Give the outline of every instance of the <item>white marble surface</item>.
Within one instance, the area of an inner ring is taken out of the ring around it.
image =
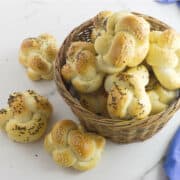
[[[35,36],[43,32],[49,32],[56,36],[60,44],[73,27],[78,25],[101,10],[128,10],[137,11],[154,16],[166,22],[180,32],[180,10],[174,5],[161,5],[149,0],[109,0],[40,0],[0,0],[0,91],[0,107],[6,106],[8,95],[14,91],[19,91],[27,89],[33,89],[42,94],[47,96],[54,106],[54,114],[49,129],[53,123],[59,119],[66,118],[71,118],[76,119],[69,108],[58,94],[54,83],[45,81],[37,82],[32,82],[26,77],[25,70],[18,62],[18,49],[22,39],[31,36]],[[25,145],[14,143],[8,139],[6,135],[0,132],[0,173],[4,180],[33,180],[37,180],[42,179],[47,180],[51,179],[56,180],[60,179],[89,180],[93,179],[106,180],[112,179],[115,180],[138,180],[142,179],[147,180],[166,180],[162,167],[162,163],[161,159],[167,150],[168,144],[180,123],[180,113],[178,112],[170,122],[157,134],[152,138],[144,142],[125,145],[120,145],[108,142],[101,161],[97,167],[90,171],[82,173],[78,173],[72,170],[65,170],[60,168],[55,165],[50,157],[46,153],[43,148],[42,140],[39,142]]]

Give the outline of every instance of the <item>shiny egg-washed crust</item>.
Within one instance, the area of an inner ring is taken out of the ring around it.
[[[66,64],[62,67],[61,72],[63,76],[66,81],[71,81],[76,90],[83,93],[88,93],[96,91],[101,85],[103,80],[104,74],[98,71],[98,70],[96,66],[96,51],[95,53],[94,45],[92,43],[77,41],[79,42],[73,42],[70,46],[67,53]]]
[[[95,41],[95,47],[97,54],[98,52],[97,62],[99,69],[104,72],[109,74],[116,73],[122,71],[127,67],[133,67],[139,65],[143,61],[146,56],[148,52],[149,44],[149,38],[150,26],[148,22],[144,19],[130,13],[124,12],[114,13],[107,18],[106,28],[106,32],[101,34]]]
[[[54,61],[57,54],[58,48],[56,40],[52,35],[47,34],[43,34],[35,38],[28,38],[23,41],[20,48],[19,55],[19,62],[27,68],[27,74],[30,79],[34,80],[38,80],[42,79],[51,80],[53,77],[53,61]]]
[[[163,31],[152,31],[150,34],[150,46],[147,58],[147,63],[152,66],[152,68],[156,77],[159,81],[162,86],[170,90],[175,90],[180,88],[180,34],[177,34],[174,30],[170,29],[169,29],[162,32]]]
[[[105,88],[108,93],[107,107],[109,114],[112,118],[131,119],[133,118],[142,119],[148,116],[151,111],[151,105],[149,97],[147,93],[146,92],[145,87],[148,83],[149,79],[149,75],[148,71],[145,66],[141,65],[136,67],[128,69],[126,72],[110,75],[106,78],[105,84]]]
[[[27,90],[27,91],[21,93],[21,92],[14,93],[9,96],[8,103],[8,108],[0,110],[0,128],[4,130],[12,140],[23,143],[32,142],[38,140],[44,133],[46,129],[48,121],[52,113],[52,107],[48,100],[44,97],[31,90]]]
[[[59,165],[63,167],[72,167],[78,170],[85,171],[83,170],[88,170],[96,166],[97,163],[100,159],[102,151],[105,145],[105,139],[102,137],[95,134],[89,133],[87,133],[81,130],[80,126],[77,125],[77,124],[70,120],[62,120],[58,122],[57,122],[51,131],[46,137],[44,143],[45,148],[52,156],[54,161]]]

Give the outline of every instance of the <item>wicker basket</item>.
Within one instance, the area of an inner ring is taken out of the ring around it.
[[[115,142],[122,143],[128,143],[137,141],[141,141],[149,138],[152,136],[162,128],[180,107],[180,98],[178,97],[169,107],[166,111],[148,117],[142,120],[138,120],[134,119],[130,120],[108,119],[110,118],[100,116],[89,111],[83,107],[81,105],[76,97],[73,97],[72,93],[70,93],[70,88],[63,80],[60,71],[61,67],[65,64],[66,54],[68,48],[71,42],[80,40],[83,41],[91,41],[90,36],[93,26],[93,18],[82,24],[73,30],[67,37],[63,43],[59,51],[55,64],[55,79],[58,89],[58,90],[70,107],[75,114],[79,119],[82,125],[89,131],[96,132],[105,137],[106,137]],[[158,20],[152,17],[145,15],[132,12],[137,15],[144,17],[151,25],[151,30],[164,30],[170,27],[169,26]]]

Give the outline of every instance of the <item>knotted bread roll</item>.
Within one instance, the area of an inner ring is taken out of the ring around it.
[[[106,29],[106,25],[108,17],[113,14],[112,13],[111,11],[103,11],[99,13],[95,16],[93,26],[94,24],[94,27],[91,34],[91,41],[94,42],[96,41],[94,40],[96,40],[98,36],[103,35],[101,34],[105,33]]]
[[[35,38],[28,38],[23,41],[20,48],[19,55],[19,62],[24,65],[27,69],[27,74],[30,79],[35,80],[45,79],[48,80],[53,79],[53,62],[55,59],[58,49],[57,43],[55,38],[52,36],[48,34],[43,34]]]
[[[168,29],[163,32],[159,31],[154,31],[150,33],[150,47],[149,52],[147,58],[147,62],[150,66],[151,65],[156,77],[159,81],[161,85],[170,90],[180,89],[180,35],[175,32],[174,30],[170,29]]]
[[[44,133],[46,129],[48,121],[52,113],[52,107],[48,100],[44,97],[39,95],[33,91],[29,90],[22,93],[18,92],[14,93],[9,96],[8,103],[9,106],[5,109],[1,109],[0,112],[0,128],[4,130],[12,140],[23,143],[32,142],[38,140]]]
[[[62,120],[57,123],[56,124],[51,131],[46,137],[44,142],[45,148],[48,152],[52,154],[53,158],[54,161],[59,165],[63,167],[72,167],[78,170],[84,171],[92,168],[96,166],[97,162],[100,160],[102,151],[104,147],[105,143],[105,139],[102,137],[91,133],[87,133],[83,132],[81,128],[77,126],[77,124],[70,120]]]
[[[145,86],[148,84],[149,78],[149,74],[145,66],[141,65],[133,68],[131,68],[125,72],[112,75],[109,75],[106,79],[105,84],[105,88],[108,93],[109,93],[107,103],[107,107],[109,114],[112,118],[130,119],[134,118],[141,119],[147,117],[151,111],[151,105],[149,97],[145,90]]]
[[[148,52],[149,44],[149,37],[150,27],[149,23],[145,21],[142,17],[139,17],[130,13],[114,13],[107,18],[106,28],[106,32],[101,34],[95,41],[95,48],[98,55],[97,61],[99,69],[106,73],[116,73],[122,71],[126,66],[131,67],[137,66],[143,61],[146,56]]]
[[[100,88],[99,90],[92,93],[86,94],[79,93],[81,94],[79,94],[79,98],[81,105],[82,105],[87,109],[90,111],[100,115],[107,116],[108,116],[107,107],[107,94],[104,90],[104,88]]]
[[[161,86],[157,80],[153,77],[151,75],[150,81],[147,87],[147,92],[150,98],[151,104],[151,113],[149,114],[156,114],[160,112],[165,110],[169,105],[177,96],[177,91],[169,90],[168,90]]]
[[[102,84],[103,79],[104,75],[103,73],[99,72],[96,66],[96,53],[94,47],[95,46],[91,43],[78,41],[79,42],[73,42],[69,48],[67,54],[66,64],[63,66],[61,72],[63,76],[66,81],[71,81],[76,90],[83,93],[89,93],[97,90]]]

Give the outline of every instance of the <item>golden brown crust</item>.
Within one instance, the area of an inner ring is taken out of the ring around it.
[[[126,65],[126,62],[130,61],[132,57],[132,51],[129,50],[129,46],[130,47],[134,45],[134,42],[131,36],[129,36],[122,32],[118,32],[120,33],[117,33],[113,40],[113,41],[108,53],[103,57],[106,59],[111,59],[112,61],[113,66],[118,67],[122,67],[123,69]]]
[[[78,42],[73,42],[70,46],[67,52],[67,56],[68,58],[72,58],[73,59],[75,55],[81,51],[87,50],[88,51],[92,53],[93,54],[95,54],[96,53],[94,47],[94,45],[92,43],[80,41],[76,41]]]
[[[125,118],[123,117],[130,118],[128,117],[127,116],[127,108],[131,102],[133,97],[133,94],[129,91],[126,89],[119,87],[116,85],[114,86],[113,86],[110,92],[109,92],[107,104],[109,115],[110,113],[111,117],[116,117]]]
[[[8,108],[2,108],[4,109],[0,109],[0,129],[4,130],[7,122],[12,116],[13,115],[11,110]]]
[[[148,83],[149,79],[149,75],[147,69],[142,65],[137,67],[128,69],[126,72],[113,75],[112,75],[108,77],[107,78],[105,82],[105,90],[109,92],[108,97],[107,104],[107,108],[110,116],[113,118],[130,119],[135,118],[140,119],[144,118],[148,116],[151,110],[151,105],[149,97],[145,90],[145,87]]]
[[[94,141],[91,137],[86,134],[83,134],[85,133],[78,131],[80,130],[74,130],[69,133],[68,142],[70,147],[73,151],[79,158],[79,159],[86,160],[90,159],[93,153],[94,154],[95,152],[95,147],[96,149],[94,142]]]
[[[47,65],[50,65],[46,63],[40,56],[36,55],[37,56],[33,56],[29,58],[29,60],[28,64],[29,68],[33,69],[37,73],[44,74],[42,75],[49,73],[50,69],[48,68],[51,67]]]
[[[52,141],[60,145],[66,146],[67,144],[67,134],[72,130],[74,130],[78,128],[76,124],[72,121],[66,120],[61,120],[63,121],[59,121],[58,124],[57,122],[53,128],[51,133]]]
[[[52,112],[52,107],[48,100],[44,97],[39,95],[35,92],[31,90],[29,90],[22,93],[19,92],[11,94],[9,97],[8,102],[9,107],[7,109],[0,111],[0,124],[1,128],[3,128],[11,139],[15,141],[23,143],[35,141],[39,139],[44,133],[46,129],[48,121]]]
[[[24,98],[23,94],[19,93],[14,93],[10,95],[8,99],[8,104],[10,108],[14,115],[22,114],[23,112],[27,112],[28,110],[25,103],[25,96]]]
[[[114,13],[107,18],[106,31],[99,36],[95,41],[95,48],[99,56],[98,61],[98,66],[100,70],[106,73],[111,74],[123,71],[126,66],[131,67],[137,66],[143,61],[147,54],[149,46],[149,39],[150,25],[142,18],[137,16],[130,13],[125,13]]]
[[[141,41],[145,41],[149,35],[149,26],[146,25],[145,27],[144,22],[145,20],[142,18],[137,16],[131,15],[127,15],[129,16],[124,17],[121,22],[120,20],[117,28],[116,31],[119,31],[120,29],[126,31],[128,31],[134,35],[137,39],[137,40]]]
[[[57,40],[53,37],[55,36],[51,36],[53,35],[46,33],[44,33],[40,35],[37,37],[41,40],[45,41],[46,42],[48,40],[56,41]]]
[[[61,72],[63,76],[66,81],[71,81],[74,87],[80,92],[85,93],[89,93],[95,91],[101,86],[103,79],[104,74],[98,71],[97,67],[96,66],[96,53],[94,47],[92,43],[77,41],[79,42],[73,42],[70,46],[67,52],[67,55],[66,64],[62,67]]]
[[[61,72],[61,73],[63,77],[66,81],[70,81],[71,80],[74,75],[75,77],[75,74],[73,70],[69,64],[66,64],[62,67]]]
[[[64,167],[71,167],[76,161],[76,157],[75,159],[74,155],[70,149],[66,148],[66,149],[59,150],[55,150],[53,153],[53,158],[56,163],[57,161],[57,164],[60,164]]]
[[[19,62],[25,66],[26,68],[27,66],[27,73],[30,79],[35,80],[45,79],[49,80],[53,78],[53,72],[52,74],[53,68],[52,69],[53,64],[52,64],[55,59],[58,50],[57,43],[54,37],[48,34],[43,34],[36,38],[28,38],[23,41],[20,48],[19,55]]]
[[[40,45],[39,41],[38,41],[34,38],[28,38],[24,40],[23,41],[21,45],[21,50],[25,52],[25,54],[29,52],[29,51],[33,49],[34,50],[39,50],[40,49]]]
[[[90,66],[95,66],[96,57],[93,55],[95,54],[89,53],[90,52],[86,50],[82,52],[78,54],[77,53],[78,59],[78,60],[76,64],[76,68],[78,73],[83,74],[85,74],[89,67]]]
[[[52,130],[46,137],[44,143],[46,150],[51,153],[55,162],[61,166],[66,167],[72,167],[79,170],[87,170],[94,167],[100,159],[101,153],[103,149],[105,144],[105,140],[104,138],[97,135],[91,133],[87,133],[83,132],[79,126],[72,121],[70,120],[62,120],[56,124]]]

